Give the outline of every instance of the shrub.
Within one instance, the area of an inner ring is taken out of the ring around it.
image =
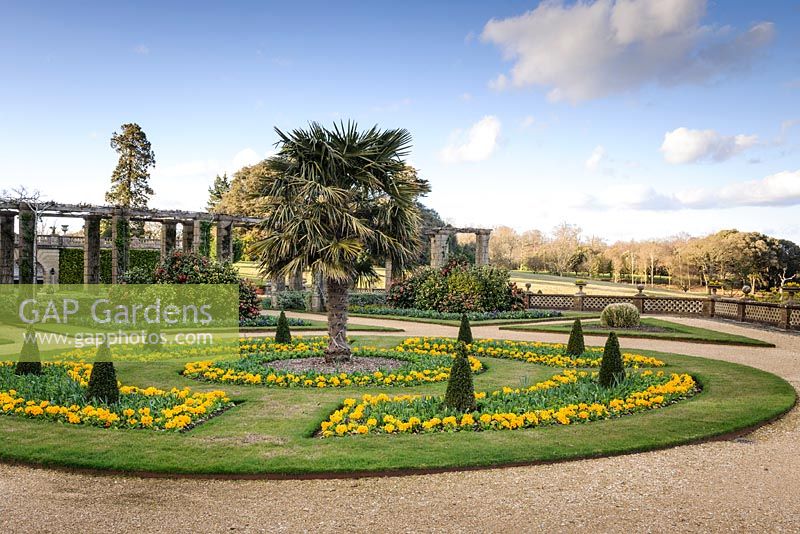
[[[310,291],[286,291],[278,293],[278,309],[284,309],[305,311],[309,308],[308,303],[311,295]]]
[[[20,375],[41,375],[42,371],[42,365],[40,359],[40,354],[38,344],[35,335],[35,331],[29,327],[26,331],[20,354],[20,358],[15,368],[15,374]]]
[[[377,292],[351,292],[349,296],[349,304],[352,306],[382,306],[386,304],[387,297],[385,293]]]
[[[473,338],[469,321],[467,314],[462,314],[461,319],[458,336],[458,341],[467,344],[473,344]]]
[[[108,344],[103,344],[98,348],[95,360],[90,376],[86,394],[87,400],[109,404],[113,404],[119,401],[119,389],[115,369],[111,359],[111,353]]]
[[[387,304],[392,307],[405,308],[413,308],[453,313],[497,311],[520,310],[524,307],[523,291],[510,282],[508,270],[485,266],[478,267],[451,263],[439,270],[427,267],[415,271],[404,280],[393,284],[387,296]]]
[[[284,311],[281,311],[277,324],[275,338],[276,343],[284,344],[288,344],[292,342],[291,334],[288,322],[286,317]]]
[[[456,356],[451,367],[450,374],[446,391],[444,402],[447,407],[462,413],[474,410],[476,406],[472,373],[467,355],[466,345],[463,343],[459,343],[456,352]]]
[[[638,310],[634,305],[627,303],[613,303],[605,307],[601,314],[600,323],[604,326],[622,328],[629,328],[638,326],[640,323],[640,315]]]
[[[625,379],[625,373],[623,361],[617,336],[614,332],[611,332],[605,345],[599,373],[599,381],[600,385],[607,388],[615,385]]]
[[[170,284],[233,284],[239,282],[238,271],[229,263],[221,263],[189,251],[175,250],[155,269],[155,283]]]
[[[576,319],[571,330],[567,346],[566,353],[570,355],[578,356],[585,352],[585,346],[581,323],[580,319]]]
[[[151,284],[155,283],[154,269],[140,266],[130,268],[130,269],[124,273],[122,277],[123,283],[132,284]]]
[[[83,284],[83,265],[84,257],[82,249],[65,248],[59,250],[59,284]],[[159,262],[160,254],[159,250],[141,249],[131,249],[129,253],[129,267],[128,271],[137,270],[153,272]],[[111,283],[111,264],[112,250],[103,248],[100,252],[100,283]],[[131,283],[142,283],[140,282],[127,282]]]
[[[260,305],[255,286],[249,279],[242,279],[239,283],[239,322],[255,318],[259,315]]]

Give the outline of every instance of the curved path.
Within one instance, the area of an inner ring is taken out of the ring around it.
[[[785,417],[742,438],[617,457],[546,465],[417,476],[352,480],[259,481],[172,480],[88,475],[0,464],[0,532],[217,532],[378,531],[417,532],[493,531],[694,532],[743,531],[800,532],[800,416],[795,408]],[[622,338],[623,347],[669,351],[726,360],[754,366],[781,375],[800,390],[800,336],[698,319],[670,319],[762,339],[776,344],[777,348],[751,348]],[[456,328],[353,317],[352,322],[389,324],[405,329],[407,335],[456,335]],[[496,327],[475,327],[474,336],[563,341],[564,335],[502,331]],[[587,335],[589,344],[600,344],[604,339]]]

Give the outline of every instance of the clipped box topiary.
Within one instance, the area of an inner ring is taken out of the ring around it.
[[[119,401],[119,391],[115,369],[111,357],[111,352],[107,343],[98,347],[96,356],[91,373],[86,394],[87,400],[109,404],[113,404]]]
[[[473,338],[469,319],[466,313],[461,315],[461,319],[458,336],[458,341],[462,342],[466,344],[473,344]]]
[[[40,354],[37,340],[33,328],[29,327],[25,333],[19,360],[15,368],[15,375],[40,375],[42,372],[42,365],[40,359]]]
[[[599,373],[599,381],[600,385],[607,388],[612,387],[625,379],[625,372],[618,339],[615,333],[611,332],[605,345]]]
[[[291,334],[288,322],[284,311],[281,311],[277,322],[275,338],[275,342],[281,344],[290,344],[292,340]]]
[[[633,305],[629,303],[613,303],[606,306],[601,313],[600,321],[602,326],[621,328],[630,328],[639,326],[640,322],[640,314],[637,308]]]
[[[446,391],[444,402],[447,407],[462,413],[472,411],[476,408],[475,394],[472,376],[472,372],[468,359],[466,345],[459,341],[456,351],[456,356],[451,367],[450,374]]]
[[[584,338],[582,330],[582,325],[580,319],[576,319],[573,324],[570,334],[566,350],[566,353],[570,355],[578,356],[585,352],[585,347]]]

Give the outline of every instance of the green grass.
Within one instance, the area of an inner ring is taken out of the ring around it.
[[[577,288],[574,283],[576,279],[583,279],[589,283],[583,291],[589,295],[599,295],[630,296],[638,293],[636,287],[628,282],[618,283],[587,279],[583,277],[566,276],[562,277],[554,275],[540,274],[522,271],[511,271],[511,281],[524,288],[526,283],[531,283],[530,291],[535,292],[540,290],[546,294],[564,294],[575,295]],[[656,286],[652,288],[648,286],[645,290],[645,294],[655,296],[682,297],[696,297],[705,295],[705,293],[685,293],[678,288],[672,289],[662,286]]]
[[[596,318],[600,316],[600,313],[591,312],[563,311],[561,317],[546,317],[522,319],[501,319],[479,320],[470,320],[470,326],[491,326],[504,325],[525,324],[573,319],[577,317],[584,318]],[[371,318],[378,319],[421,323],[436,324],[450,326],[460,326],[460,320],[453,320],[411,317],[405,316],[364,314],[356,313],[352,313],[348,315],[354,317]]]
[[[443,393],[447,384],[441,383],[409,388],[278,389],[250,386],[224,386],[238,406],[184,434],[136,430],[113,430],[65,425],[10,416],[0,416],[0,459],[46,465],[142,472],[249,475],[288,475],[493,466],[505,464],[564,460],[655,449],[677,445],[745,429],[786,412],[795,403],[795,391],[789,383],[774,375],[741,365],[708,359],[641,351],[668,362],[667,371],[690,372],[703,385],[703,392],[676,405],[635,415],[593,423],[520,430],[409,435],[371,435],[321,440],[310,436],[344,398],[369,393]],[[557,373],[557,369],[510,360],[483,358],[488,371],[475,377],[476,391],[529,384]],[[179,366],[167,363],[148,364],[122,363],[117,365],[118,377],[126,384],[167,388],[188,386],[198,390],[216,389],[222,386],[193,381],[178,375]],[[358,344],[391,346],[403,338],[375,337],[354,337]]]
[[[348,332],[403,332],[403,329],[393,327],[374,325],[363,325],[348,323]],[[310,324],[301,326],[290,326],[291,332],[316,331],[327,331],[327,322],[303,319]],[[242,332],[275,332],[276,326],[270,327],[241,327],[238,329]]]
[[[704,328],[688,326],[664,320],[649,318],[643,318],[640,323],[645,326],[664,328],[666,332],[627,331],[623,329],[604,328],[586,328],[592,325],[599,325],[598,321],[588,321],[584,323],[584,335],[607,335],[613,330],[620,337],[643,338],[684,341],[699,343],[741,345],[768,347],[774,347],[774,345],[760,340],[738,335],[726,333]],[[526,325],[520,325],[501,327],[501,330],[510,330],[532,332],[548,332],[569,334],[573,324],[568,324]]]

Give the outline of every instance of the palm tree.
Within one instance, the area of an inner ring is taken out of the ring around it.
[[[410,151],[411,135],[404,129],[380,130],[376,127],[360,132],[354,122],[328,129],[312,122],[307,130],[298,129],[285,133],[276,128],[278,153],[267,161],[257,190],[266,203],[266,216],[261,226],[262,236],[253,246],[265,276],[287,276],[299,269],[310,268],[320,273],[326,282],[327,294],[329,344],[325,352],[326,361],[344,361],[350,358],[351,351],[346,339],[349,288],[360,277],[375,277],[373,262],[390,258],[394,267],[401,270],[415,255],[420,237],[420,213],[416,203],[418,197],[430,191],[428,182],[418,178],[415,171],[404,163],[403,159]]]

